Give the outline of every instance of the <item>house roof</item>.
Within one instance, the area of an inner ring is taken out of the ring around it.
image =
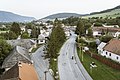
[[[17,45],[7,58],[6,57],[2,65],[3,68],[6,68],[6,65],[8,65],[7,63],[10,62],[16,62],[13,64],[16,64],[17,61],[23,61],[22,58],[19,58],[20,55],[24,58],[30,63],[32,63],[31,60],[28,50],[22,47],[18,46]],[[10,67],[15,66],[13,65],[9,65],[9,68]],[[13,58],[16,57],[15,59],[17,60],[13,61]],[[15,56],[16,55],[18,56]],[[24,59],[24,61],[25,61],[25,60]]]
[[[25,63],[21,63],[20,65],[22,66],[19,66],[19,78],[22,80],[38,80],[38,77],[33,65]]]
[[[119,28],[119,26],[117,25],[102,25],[105,27],[115,27]]]
[[[7,40],[8,43],[14,47],[17,46],[21,46],[27,49],[30,49],[32,45],[31,42],[31,40],[29,39],[20,39],[16,40]]]
[[[104,48],[104,50],[106,50],[115,54],[120,55],[120,40],[116,39],[111,39],[113,40],[110,40]]]
[[[18,53],[19,54],[20,54],[24,57],[30,61],[31,61],[31,60],[28,50],[22,47],[18,46],[16,46],[16,50]]]
[[[14,78],[16,80],[38,80],[38,77],[36,72],[32,64],[30,64],[21,62],[19,63],[15,63],[17,64],[3,74],[3,78],[4,80],[9,79],[10,79],[10,80]]]
[[[97,48],[98,49],[103,49],[104,47],[107,43],[101,42]]]
[[[9,79],[18,78],[19,74],[18,70],[20,69],[17,67],[17,64],[14,66],[2,75],[2,79],[5,80]]]
[[[41,33],[38,37],[39,40],[45,40],[45,36],[42,34]]]
[[[120,28],[108,27],[92,27],[93,31],[103,31],[101,30],[107,31],[108,30],[110,32],[120,32]]]

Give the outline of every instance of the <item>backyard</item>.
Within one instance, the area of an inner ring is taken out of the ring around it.
[[[95,59],[91,58],[89,55],[84,53],[83,56],[83,62],[82,62],[84,67],[85,67],[88,72],[93,79],[94,80],[120,80],[120,71],[118,70],[116,70],[108,66],[107,66],[104,64],[100,62]],[[97,67],[90,69],[90,66],[91,62],[95,62],[95,63]],[[77,49],[80,60],[82,60],[82,53],[81,55],[80,50],[78,47]]]

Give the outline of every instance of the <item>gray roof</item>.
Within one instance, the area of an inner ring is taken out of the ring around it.
[[[33,44],[32,44],[30,39],[19,39],[17,40],[7,40],[8,43],[14,47],[17,46],[21,46],[27,49],[30,49]]]
[[[24,57],[30,61],[31,61],[31,60],[28,50],[22,47],[18,46],[16,46],[16,51]]]
[[[42,34],[41,34],[38,36],[38,40],[45,40],[45,36]]]
[[[31,62],[31,59],[29,53],[27,49],[23,48],[23,47],[17,46],[14,49],[10,54],[4,61],[2,67],[5,68],[6,67],[6,65],[12,67],[13,66],[19,61],[24,61],[25,62],[33,63]],[[11,64],[10,63],[11,63]],[[10,65],[9,65],[10,64]]]
[[[103,49],[107,43],[101,42],[99,46],[98,45],[97,49]]]

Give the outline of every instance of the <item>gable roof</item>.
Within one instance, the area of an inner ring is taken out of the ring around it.
[[[18,46],[16,46],[16,50],[18,53],[19,54],[20,54],[28,60],[31,61],[31,60],[28,50],[22,47]]]
[[[32,63],[31,60],[28,50],[22,47],[18,46],[17,45],[7,58],[6,57],[2,65],[3,68],[8,68],[14,66],[13,64],[15,64],[19,61],[22,61]],[[9,64],[7,63],[11,63],[11,65]],[[13,59],[14,57],[14,61]],[[19,57],[20,57],[20,58],[19,59]],[[22,58],[21,59],[21,57],[22,57]]]
[[[19,68],[17,66],[17,64],[15,65],[10,69],[2,75],[2,79],[4,80],[9,79],[17,79],[19,76],[19,71],[18,73]]]
[[[38,77],[36,72],[32,64],[31,64],[20,62],[21,63],[17,63],[10,69],[3,74],[3,79],[5,80],[9,79],[10,80],[12,79],[17,80],[38,80]]]
[[[111,39],[113,40],[110,40],[104,48],[104,50],[106,50],[115,54],[120,55],[120,40],[116,39]]]
[[[104,47],[107,43],[102,42],[98,45],[97,49],[103,49]]]
[[[103,31],[101,30],[107,31],[108,30],[110,32],[120,32],[120,28],[108,27],[92,27],[92,30],[95,31]]]
[[[14,47],[17,46],[21,46],[27,49],[30,49],[32,45],[31,42],[31,40],[29,39],[18,39],[16,40],[7,40],[7,44],[8,43]]]
[[[45,36],[42,34],[41,34],[38,36],[38,40],[45,40]]]

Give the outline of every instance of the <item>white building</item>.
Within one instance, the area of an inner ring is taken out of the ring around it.
[[[25,26],[21,26],[23,27],[20,27],[22,32],[21,33],[26,31],[26,30]]]
[[[105,58],[109,58],[115,61],[120,63],[120,40],[115,39],[111,39],[113,40],[110,40],[107,44],[102,42],[97,48],[98,49],[98,53],[101,55],[107,57]]]
[[[38,37],[38,44],[44,44],[45,42],[45,36],[42,34],[41,33]]]
[[[117,25],[104,25],[103,23],[103,27],[108,27],[119,28],[119,26]]]
[[[120,28],[108,27],[92,27],[93,35],[94,36],[98,36],[105,35],[107,33],[109,35],[113,36],[114,37],[118,37],[120,33]]]
[[[116,32],[113,36],[114,37],[118,37],[120,34],[120,32]]]
[[[103,49],[107,43],[101,42],[97,48],[98,52],[100,55],[104,56],[103,53]]]
[[[70,31],[65,31],[65,35],[66,37],[70,37]]]

